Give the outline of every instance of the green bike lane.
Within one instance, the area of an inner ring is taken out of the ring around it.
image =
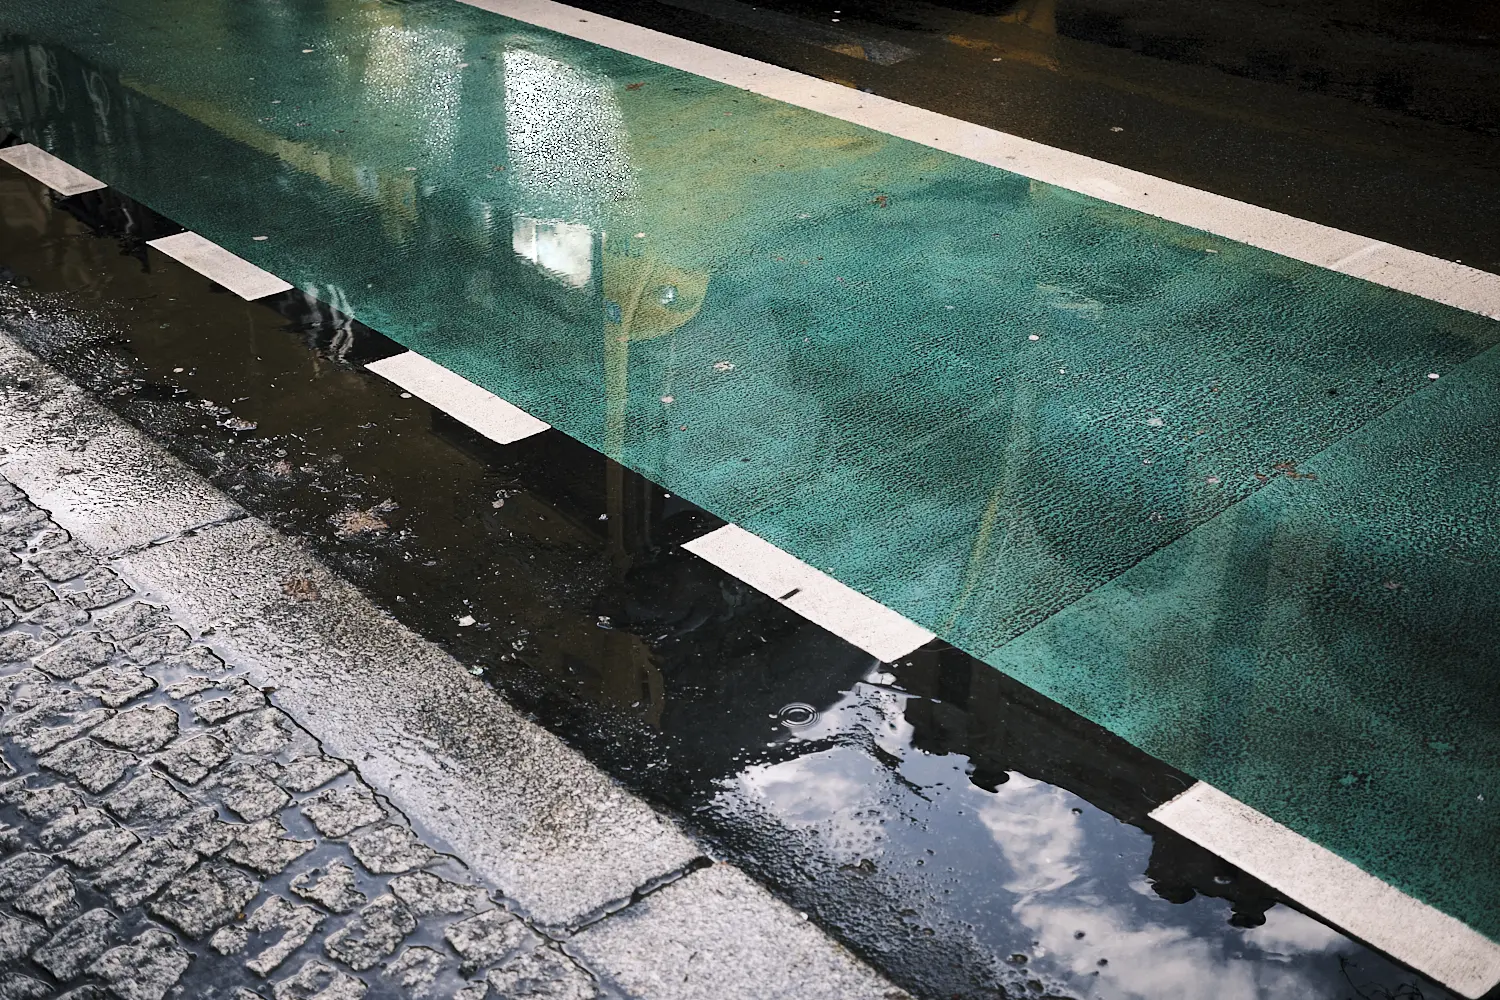
[[[141,97],[128,107],[11,105],[5,124],[89,172],[728,520],[738,523],[1010,674],[1493,938],[1500,937],[1496,698],[1495,353],[1498,323],[508,19],[449,3],[327,3],[309,5],[72,2],[0,14],[6,33],[117,72]]]

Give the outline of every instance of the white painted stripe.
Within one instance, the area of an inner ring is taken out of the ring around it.
[[[32,144],[21,144],[0,149],[0,160],[10,164],[65,197],[105,188],[106,184]]]
[[[446,368],[414,352],[409,351],[370,364],[365,367],[500,444],[510,444],[549,429],[549,425]]]
[[[149,241],[148,244],[228,289],[246,300],[252,300],[290,290],[292,285],[280,278],[256,266],[194,232],[185,232]]]
[[[890,663],[916,650],[934,638],[932,633],[737,525],[728,525],[686,544],[685,548],[882,661]]]
[[[470,5],[928,146],[1296,259],[1487,316],[1500,319],[1500,276],[1280,213],[826,81],[549,0],[461,0]]]
[[[1406,894],[1217,789],[1201,782],[1151,812],[1153,819],[1211,851],[1325,919],[1468,998],[1480,998],[1500,982],[1500,946],[1458,920]]]

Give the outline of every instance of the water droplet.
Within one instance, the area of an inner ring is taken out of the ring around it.
[[[468,627],[473,625],[476,623],[476,619],[469,615],[465,615],[458,618],[457,622],[460,627]]]
[[[778,711],[777,718],[782,725],[788,728],[803,728],[810,725],[817,720],[818,714],[815,708],[805,703],[794,702],[784,706]]]

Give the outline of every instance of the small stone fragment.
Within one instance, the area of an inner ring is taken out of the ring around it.
[[[486,899],[483,888],[454,883],[428,872],[414,872],[391,879],[390,890],[408,905],[418,917],[475,913]]]
[[[105,664],[114,651],[113,646],[102,640],[97,633],[89,632],[67,639],[34,659],[37,668],[58,679],[69,680],[79,677]]]
[[[104,805],[112,813],[126,823],[157,822],[181,816],[191,808],[191,802],[163,778],[155,774],[147,773],[131,781],[105,800]]]
[[[229,720],[221,727],[221,731],[239,752],[249,754],[273,754],[281,750],[291,742],[292,736],[289,724],[283,713],[274,708],[268,708],[255,712],[237,716]]]
[[[277,812],[291,802],[291,797],[273,781],[281,769],[274,761],[239,761],[224,768],[212,786],[219,791],[225,805],[245,820],[252,821],[263,819]]]
[[[35,884],[13,900],[12,906],[19,912],[40,919],[49,927],[55,927],[76,916],[79,911],[75,889],[72,879],[66,870],[58,869]]]
[[[104,909],[98,908],[86,912],[56,932],[50,940],[32,954],[33,961],[63,982],[76,978],[87,964],[104,952],[116,931],[118,923],[115,915]]]
[[[98,617],[96,623],[105,634],[114,640],[119,641],[131,638],[159,626],[172,623],[170,613],[166,607],[135,601],[128,605]]]
[[[179,700],[186,699],[214,687],[214,682],[204,676],[191,676],[167,686],[165,690],[171,698]]]
[[[100,708],[90,711],[74,717],[74,721],[66,725],[55,727],[33,729],[29,735],[13,737],[13,741],[34,755],[43,754],[68,741],[84,735],[113,716],[113,710]]]
[[[107,744],[139,753],[159,750],[177,736],[179,725],[179,717],[174,709],[166,705],[152,706],[139,706],[119,714],[93,731],[93,737]]]
[[[445,939],[464,960],[464,968],[466,972],[497,959],[530,941],[534,942],[539,940],[521,921],[507,911],[497,909],[486,911],[449,926],[444,933]]]
[[[69,848],[56,856],[62,860],[81,869],[93,870],[116,860],[138,842],[136,835],[126,830],[115,828],[87,833]]]
[[[206,724],[216,724],[235,715],[260,709],[266,706],[267,702],[264,694],[241,677],[237,677],[219,686],[223,689],[232,691],[229,696],[206,701],[194,707],[193,712],[198,719]]]
[[[275,984],[273,991],[273,1000],[361,1000],[369,988],[362,981],[318,960],[309,960],[292,976]]]
[[[286,766],[278,780],[282,787],[292,792],[307,793],[349,770],[349,765],[342,761],[319,754],[295,759]]]
[[[420,842],[409,828],[391,822],[356,834],[350,841],[350,848],[362,865],[375,874],[403,873],[420,867],[430,862],[434,855],[432,850]]]
[[[123,667],[102,667],[77,679],[78,686],[99,698],[102,703],[111,708],[117,708],[129,701],[156,688],[156,681],[131,664]]]
[[[178,982],[190,962],[190,954],[178,946],[172,934],[152,928],[141,933],[129,944],[110,949],[89,967],[89,971],[107,981],[111,993],[123,1000],[163,1000],[169,989]]]
[[[192,851],[205,857],[219,853],[233,841],[241,827],[221,821],[215,809],[206,806],[195,810],[168,832],[164,838],[171,846]]]
[[[110,866],[98,872],[93,881],[94,888],[108,895],[117,907],[133,906],[159,891],[168,883],[190,870],[198,862],[198,855],[192,851],[174,847],[163,838],[144,843]]]
[[[101,810],[90,807],[65,812],[41,830],[38,835],[38,843],[44,850],[55,851],[72,842],[84,834],[92,831],[112,828],[114,824],[109,819]]]
[[[321,834],[328,837],[342,837],[359,828],[386,818],[386,811],[377,804],[371,791],[361,784],[353,784],[326,790],[303,801],[300,810]]]
[[[392,895],[379,896],[365,907],[342,928],[328,937],[323,945],[327,953],[357,971],[368,969],[381,959],[395,952],[404,938],[416,929],[416,919],[403,903]]]
[[[121,651],[130,659],[138,664],[149,665],[156,663],[164,658],[187,650],[191,645],[191,638],[187,632],[178,626],[173,625],[153,630],[121,644]]]
[[[146,907],[151,913],[181,930],[191,938],[198,939],[236,918],[259,891],[261,883],[236,870],[216,865],[201,866],[170,885]]]
[[[248,931],[241,925],[230,925],[221,928],[210,937],[209,945],[212,949],[222,955],[234,955],[241,954],[245,951],[248,944]]]
[[[78,577],[96,564],[96,560],[74,544],[66,544],[40,550],[31,560],[32,565],[39,570],[52,582],[62,582]]]
[[[487,980],[492,990],[508,1000],[594,1000],[601,995],[597,985],[591,976],[563,955],[551,948],[540,947],[513,958],[488,974]]]
[[[169,748],[156,758],[156,762],[173,777],[190,785],[196,784],[231,756],[223,743],[212,734],[202,733],[180,741]]]
[[[247,963],[246,967],[259,976],[268,976],[309,939],[322,924],[324,917],[312,907],[294,905],[281,896],[272,896],[248,917],[246,928],[260,934],[279,929],[284,932],[280,938]]]
[[[24,957],[43,940],[49,935],[42,927],[30,921],[0,912],[0,963],[8,963],[15,962]]]
[[[81,608],[91,610],[107,606],[131,595],[132,591],[114,572],[107,568],[99,567],[86,574],[75,588],[65,595],[68,601]]]
[[[398,957],[386,965],[382,974],[393,981],[415,1000],[424,1000],[432,995],[432,990],[438,977],[442,973],[445,962],[444,956],[436,950],[421,946],[405,948]]]
[[[311,850],[316,845],[311,841],[299,841],[285,836],[285,829],[278,819],[271,817],[239,829],[233,841],[222,851],[225,857],[268,876],[278,874],[297,858]]]
[[[88,791],[96,794],[103,791],[120,779],[136,762],[136,758],[128,753],[107,749],[87,738],[81,738],[65,744],[38,760],[41,766],[74,778]]]
[[[39,881],[55,867],[51,859],[43,854],[28,851],[10,856],[0,863],[0,901],[10,900],[26,890]]]
[[[357,888],[355,871],[349,866],[335,863],[316,882],[312,881],[318,870],[314,869],[295,877],[290,884],[291,891],[304,898],[318,903],[332,912],[340,914],[349,912],[366,901],[367,897]]]

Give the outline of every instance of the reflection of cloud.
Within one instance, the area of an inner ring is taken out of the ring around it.
[[[857,749],[838,748],[771,765],[755,765],[740,773],[725,794],[748,797],[789,827],[815,831],[823,837],[828,854],[840,863],[878,856],[885,838],[879,818],[887,812],[881,801],[892,798],[889,779],[879,764]]]
[[[1346,940],[1341,933],[1288,906],[1278,905],[1267,912],[1265,924],[1244,932],[1245,940],[1267,954],[1283,956],[1336,951]]]
[[[1062,789],[1016,774],[993,795],[986,795],[979,809],[979,819],[991,833],[1014,873],[1004,884],[1009,890],[1023,895],[1055,891],[1077,879],[1079,866],[1072,860],[1083,840],[1078,816],[1072,812],[1072,798]]]
[[[519,256],[531,262],[571,287],[582,288],[588,285],[592,275],[593,255],[593,233],[589,226],[579,224],[539,220],[517,215],[513,219],[513,250]]]

